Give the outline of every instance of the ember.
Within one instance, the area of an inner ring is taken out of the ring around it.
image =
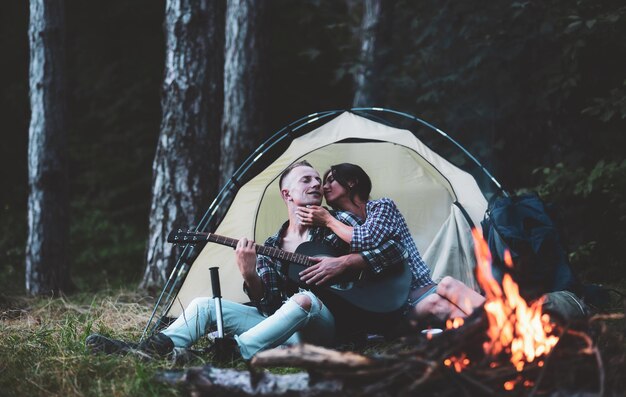
[[[470,364],[470,360],[468,359],[464,353],[463,353],[458,357],[451,357],[447,359],[444,360],[444,365],[454,368],[455,372],[460,372]]]
[[[455,319],[451,319],[447,320],[446,324],[446,328],[449,329],[454,329],[458,328],[464,324],[464,319],[462,318],[453,318]]]

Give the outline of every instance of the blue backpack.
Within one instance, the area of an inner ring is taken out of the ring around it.
[[[550,217],[542,200],[535,193],[509,197],[497,197],[491,200],[484,219],[481,223],[484,237],[487,242],[492,255],[493,277],[501,283],[504,273],[509,272],[520,288],[520,293],[527,301],[535,299],[545,293],[567,290],[580,295],[581,286],[571,269],[566,252],[561,243],[558,230]],[[504,262],[504,253],[507,248],[510,252],[514,263],[514,269],[509,269]]]

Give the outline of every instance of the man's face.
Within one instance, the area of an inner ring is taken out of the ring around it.
[[[305,166],[301,166],[292,170],[284,184],[282,191],[284,196],[287,201],[292,201],[296,206],[317,205],[321,204],[323,195],[321,185],[321,179],[319,173],[313,168]]]

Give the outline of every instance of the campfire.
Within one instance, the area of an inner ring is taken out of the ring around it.
[[[486,358],[491,360],[490,367],[494,368],[502,365],[502,357],[507,357],[509,362],[515,367],[518,372],[522,372],[526,364],[536,362],[538,367],[544,366],[543,358],[552,350],[559,340],[557,326],[551,321],[550,317],[541,310],[543,299],[538,300],[529,305],[520,295],[518,286],[508,272],[503,276],[502,286],[494,279],[491,266],[491,254],[486,243],[479,232],[475,228],[472,233],[474,239],[477,262],[476,272],[478,282],[485,294],[486,299],[484,309],[488,323],[486,334],[487,340],[481,345]],[[459,372],[471,364],[465,353],[444,359],[444,364]],[[464,320],[460,318],[447,320],[446,329],[456,329],[464,324]],[[505,381],[503,387],[510,391],[521,378]],[[512,269],[514,265],[509,251],[505,251],[504,261],[508,267]],[[528,387],[532,386],[532,382],[526,380],[523,384]]]

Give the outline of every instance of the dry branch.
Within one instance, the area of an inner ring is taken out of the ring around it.
[[[318,368],[322,366],[327,369],[332,370],[359,369],[371,367],[377,365],[376,359],[351,352],[342,352],[317,346],[306,344],[292,346],[288,348],[270,350],[258,353],[251,361],[252,365],[258,367],[292,366],[304,368]]]

